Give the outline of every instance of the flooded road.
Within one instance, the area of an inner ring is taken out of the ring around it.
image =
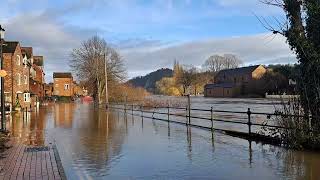
[[[209,131],[195,128],[188,128],[182,125],[138,117],[126,116],[121,112],[114,111],[108,112],[102,109],[98,110],[90,104],[75,103],[63,104],[56,103],[42,108],[37,112],[14,115],[7,124],[7,128],[11,130],[12,135],[26,144],[42,145],[51,142],[56,144],[68,179],[260,179],[320,179],[320,153],[287,150],[276,146],[258,144],[241,139],[228,136],[217,132],[213,134]]]

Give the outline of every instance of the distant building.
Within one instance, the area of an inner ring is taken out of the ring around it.
[[[3,47],[3,56],[4,68],[7,72],[7,76],[4,78],[5,82],[4,86],[5,96],[5,100],[6,104],[10,104],[14,108],[22,108],[29,107],[31,102],[30,98],[29,85],[29,66],[27,61],[28,57],[24,58],[24,56],[30,56],[30,53],[24,51],[19,42],[11,41],[6,41]]]
[[[54,87],[53,83],[48,83],[50,84],[45,84],[44,87],[45,97],[48,97],[46,98],[50,97],[49,98],[52,97],[54,91]]]
[[[53,81],[54,79],[53,86],[53,90],[54,88],[53,94],[54,96],[65,97],[73,97],[74,93],[73,82],[73,78],[71,73],[67,72],[54,72],[53,75]]]
[[[209,84],[205,85],[204,90],[204,95],[207,97],[235,97],[240,95],[243,93],[243,89],[245,89],[250,82],[261,78],[267,71],[267,69],[261,65],[254,65],[256,66],[251,66],[239,68],[222,70],[215,76],[215,83],[213,84]]]
[[[86,89],[75,81],[73,83],[73,88],[74,96],[84,96],[88,95],[86,93]]]

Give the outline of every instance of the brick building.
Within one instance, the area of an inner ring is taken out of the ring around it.
[[[11,104],[13,108],[18,108],[16,109],[22,108],[29,107],[31,103],[30,97],[29,84],[29,73],[30,67],[28,64],[28,56],[30,56],[30,51],[22,48],[21,47],[19,42],[11,41],[6,41],[3,47],[3,52],[4,68],[7,72],[7,76],[4,78],[5,82],[4,90],[5,92],[5,100],[7,104]]]
[[[54,87],[53,83],[48,83],[50,84],[46,84],[44,85],[45,97],[48,98],[52,97],[54,89]]]
[[[73,83],[74,83],[73,78],[71,73],[65,72],[54,72],[53,75],[54,83],[53,81],[54,90],[53,94],[54,96],[63,97],[72,97],[74,96],[74,92]]]
[[[246,89],[248,84],[253,81],[256,80],[260,79],[267,71],[267,69],[261,65],[254,65],[256,66],[251,66],[239,68],[222,70],[216,75],[214,84],[209,84],[205,85],[204,90],[204,95],[207,97],[233,97],[238,96],[243,93],[244,89]]]
[[[44,60],[43,56],[33,56],[32,63],[31,61],[30,76],[30,90],[32,93],[32,99],[34,99],[34,101],[39,102],[43,100],[45,94],[44,90],[44,86],[45,82],[44,79],[45,75],[44,70]]]

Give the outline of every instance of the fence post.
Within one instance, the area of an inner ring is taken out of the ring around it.
[[[189,122],[188,122],[190,126],[191,122],[191,107],[190,94],[188,96],[188,113],[189,119],[188,117]]]
[[[211,107],[211,130],[213,130],[213,107]]]
[[[132,103],[132,115],[133,117],[134,106]]]
[[[141,114],[142,120],[143,118],[143,111],[142,107],[143,109],[142,105],[140,106]]]
[[[249,107],[247,112],[248,118],[248,124],[247,122],[248,126],[249,135],[251,135],[251,124],[252,126],[251,119],[251,111]]]
[[[186,125],[188,125],[188,109],[187,105],[185,109],[186,111]]]
[[[168,114],[167,113],[168,119],[168,123],[170,120],[170,106],[167,107],[167,112]]]

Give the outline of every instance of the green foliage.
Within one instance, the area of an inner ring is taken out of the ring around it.
[[[299,69],[297,68],[299,68],[297,64],[291,65],[293,64],[284,64],[286,65],[278,64],[272,64],[274,65],[270,65],[266,68],[271,69],[272,69],[273,72],[280,73],[285,77],[288,79],[296,80],[297,79],[299,74]]]
[[[297,82],[298,91],[300,98],[296,106],[302,109],[300,110],[291,112],[297,115],[303,115],[303,118],[296,118],[282,117],[281,119],[285,126],[291,128],[283,135],[283,140],[290,145],[288,146],[312,148],[320,149],[320,70],[320,25],[319,21],[320,17],[320,0],[282,0],[283,4],[279,4],[279,0],[273,0],[273,2],[267,1],[267,4],[272,4],[283,8],[286,14],[287,22],[285,29],[280,31],[273,30],[273,33],[279,33],[283,35],[287,38],[287,41],[291,48],[296,54],[300,64],[297,67],[298,71],[295,75]],[[310,133],[311,128],[313,132]]]
[[[320,107],[320,59],[320,25],[319,21],[320,15],[320,0],[310,0],[306,1],[294,0],[284,0],[284,9],[286,13],[289,24],[288,29],[283,32],[284,36],[287,37],[287,40],[292,50],[294,50],[297,55],[298,59],[300,63],[299,68],[299,75],[297,80],[298,84],[298,88],[301,99],[301,104],[304,108],[304,112],[308,114],[310,113],[314,117],[312,123],[315,128],[320,131]]]

